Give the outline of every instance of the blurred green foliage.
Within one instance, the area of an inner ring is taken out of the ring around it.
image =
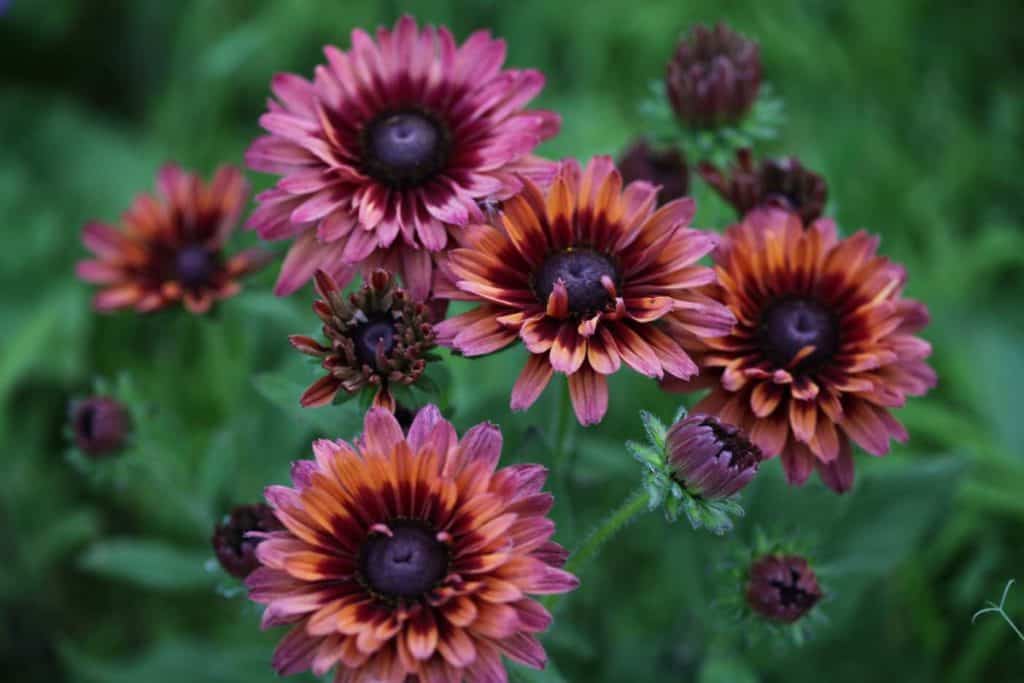
[[[770,462],[743,501],[748,513],[732,536],[718,539],[648,514],[591,564],[545,640],[553,662],[547,673],[513,672],[519,681],[697,681],[707,683],[892,680],[906,683],[1020,680],[1024,647],[1001,619],[969,620],[1024,564],[1024,430],[1019,393],[1024,383],[1024,175],[1020,171],[1024,134],[1024,11],[1018,2],[934,3],[923,0],[774,3],[743,0],[667,3],[596,0],[572,7],[556,2],[305,0],[46,0],[17,0],[0,22],[0,216],[0,483],[0,661],[8,681],[169,682],[273,681],[268,659],[279,632],[260,633],[256,608],[214,590],[221,578],[206,568],[212,524],[235,503],[255,501],[266,483],[285,481],[290,460],[308,456],[313,435],[350,436],[357,422],[351,413],[299,411],[294,402],[310,371],[294,359],[285,336],[314,329],[308,290],[282,302],[268,294],[274,273],[264,273],[208,320],[178,314],[93,316],[88,289],[73,278],[80,226],[90,218],[114,220],[168,158],[209,173],[220,162],[240,163],[277,70],[310,74],[325,42],[346,45],[350,28],[390,23],[402,10],[451,27],[460,38],[483,26],[508,39],[510,64],[541,68],[549,80],[539,104],[563,113],[564,132],[541,151],[552,156],[613,153],[642,128],[638,108],[679,34],[693,22],[725,19],[761,42],[767,79],[786,103],[781,137],[760,152],[795,154],[830,182],[831,212],[847,232],[862,226],[883,235],[883,252],[908,265],[911,295],[929,302],[940,387],[900,412],[913,438],[884,461],[860,455],[854,493],[838,498],[817,483],[791,490]],[[719,561],[756,527],[815,537],[829,595],[828,622],[799,650],[747,638],[715,601],[723,589]],[[571,474],[557,483],[559,539],[569,547],[639,482],[640,470],[621,444],[639,436],[638,406],[670,418],[677,405],[647,380],[622,374],[614,379],[610,414],[602,426],[574,435]],[[523,356],[515,350],[477,361],[450,359],[454,416],[460,429],[486,418],[502,423],[506,461],[551,461],[549,418],[561,394],[555,387],[527,414],[508,416],[506,396]],[[132,378],[131,397],[148,430],[128,455],[136,469],[90,478],[68,463],[62,428],[68,399],[88,391],[96,376]],[[730,212],[700,186],[698,225],[721,228]],[[1006,610],[1020,622],[1024,608],[1011,594]]]

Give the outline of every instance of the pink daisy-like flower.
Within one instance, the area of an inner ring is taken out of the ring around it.
[[[698,290],[715,281],[714,271],[698,262],[715,247],[716,237],[688,227],[696,206],[691,198],[672,201],[655,211],[657,187],[645,182],[624,184],[610,157],[594,157],[583,170],[576,161],[565,162],[546,195],[528,180],[521,194],[505,202],[493,226],[475,226],[466,239],[466,247],[451,250],[442,264],[445,275],[438,283],[441,297],[477,302],[479,307],[435,325],[439,342],[467,356],[488,355],[520,339],[531,354],[511,393],[512,410],[525,410],[537,400],[555,372],[566,374],[576,416],[582,425],[600,423],[608,407],[607,377],[625,365],[649,377],[690,379],[698,368],[673,337],[727,334],[736,320],[725,306]]]
[[[360,266],[365,273],[377,267],[401,274],[414,299],[422,300],[430,293],[434,253],[443,250],[465,225],[483,220],[478,202],[500,201],[517,193],[521,187],[520,173],[545,183],[555,173],[556,165],[531,155],[536,145],[557,133],[561,119],[553,112],[523,109],[543,88],[544,78],[537,70],[504,70],[505,43],[480,30],[458,47],[447,28],[420,27],[407,15],[391,30],[379,28],[375,40],[363,30],[353,30],[349,52],[326,46],[327,65],[317,65],[312,82],[293,74],[275,75],[271,87],[275,96],[259,123],[271,134],[257,139],[246,153],[247,164],[253,169],[283,176],[276,186],[258,196],[259,206],[247,224],[267,240],[295,239],[283,264],[275,290],[281,296],[297,290],[320,267],[344,285]]]
[[[576,577],[561,569],[568,553],[551,539],[555,525],[547,516],[554,498],[541,490],[547,471],[539,465],[523,464],[497,469],[502,440],[498,428],[488,422],[473,427],[460,437],[432,404],[418,411],[406,435],[393,414],[374,408],[366,414],[364,433],[355,443],[321,440],[313,445],[315,460],[295,462],[292,469],[294,487],[270,486],[265,495],[285,530],[250,534],[261,539],[255,554],[262,565],[246,579],[252,601],[265,605],[263,626],[291,625],[275,654],[274,667],[282,676],[310,669],[319,677],[336,666],[335,683],[502,683],[508,680],[501,655],[530,667],[543,669],[547,658],[537,635],[547,629],[553,617],[532,596],[567,592],[579,585]]]

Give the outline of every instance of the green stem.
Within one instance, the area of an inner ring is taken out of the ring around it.
[[[596,527],[579,544],[566,563],[565,570],[578,576],[580,572],[599,552],[601,548],[639,515],[648,509],[648,496],[645,490],[641,488],[634,491]],[[553,613],[567,596],[563,594],[553,597],[546,605]]]
[[[569,538],[575,537],[575,518],[569,493],[572,453],[573,448],[571,442],[575,425],[575,417],[568,388],[566,381],[560,399],[555,404],[552,429],[552,483],[557,498],[564,507],[565,513],[565,532]]]
[[[584,538],[566,564],[566,570],[572,573],[578,573],[599,552],[601,548],[636,517],[648,509],[648,495],[642,488],[634,491],[610,514]]]

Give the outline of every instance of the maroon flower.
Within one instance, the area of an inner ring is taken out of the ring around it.
[[[783,623],[794,623],[809,612],[824,597],[816,576],[804,557],[790,555],[769,555],[760,558],[751,565],[746,590],[746,602],[754,612],[770,620]]]
[[[827,200],[827,184],[822,176],[804,168],[796,156],[764,160],[755,165],[750,149],[742,149],[737,152],[737,161],[726,174],[708,162],[701,163],[698,169],[700,175],[724,200],[733,206],[741,218],[752,209],[760,207],[774,207],[797,213],[806,226],[821,217]]]
[[[211,540],[216,556],[222,568],[233,576],[244,579],[260,565],[255,551],[262,539],[248,535],[252,532],[267,532],[284,529],[268,505],[260,503],[234,507],[228,516],[215,527]]]
[[[204,314],[215,302],[236,295],[241,289],[239,278],[264,266],[270,256],[261,249],[250,249],[228,258],[223,252],[225,242],[234,230],[248,194],[248,186],[239,169],[226,166],[219,169],[210,183],[203,183],[200,177],[169,163],[160,170],[157,180],[158,196],[141,194],[122,217],[123,230],[95,222],[87,224],[82,231],[83,244],[98,258],[78,263],[76,272],[82,280],[105,286],[94,298],[94,307],[102,312],[131,307],[140,312],[149,312],[181,302],[191,313]]]
[[[757,472],[762,456],[760,449],[749,441],[739,429],[706,415],[693,414],[670,426],[666,440],[668,465],[674,479],[690,493],[708,500],[726,498],[735,494],[747,485]]]
[[[502,70],[506,44],[481,30],[458,47],[447,28],[420,27],[407,15],[391,30],[379,28],[375,40],[363,30],[353,30],[349,52],[326,46],[327,64],[318,66],[312,82],[288,73],[275,76],[271,86],[275,96],[260,123],[271,134],[256,140],[245,155],[250,168],[283,176],[276,187],[258,196],[260,205],[247,224],[267,240],[296,239],[283,264],[275,292],[284,296],[304,284],[318,268],[327,271],[343,286],[359,266],[366,272],[379,267],[401,274],[406,287],[417,301],[428,297],[433,271],[432,254],[444,249],[467,225],[483,220],[478,202],[508,198],[521,189],[520,173],[546,183],[556,166],[531,155],[535,146],[559,131],[560,118],[554,113],[523,108],[543,88],[544,76],[533,70]]]
[[[651,148],[644,139],[638,139],[628,148],[619,161],[618,166],[625,185],[638,180],[646,181],[660,187],[657,197],[658,205],[686,196],[689,184],[689,171],[684,157],[678,150],[670,148],[660,149]]]
[[[89,456],[102,456],[116,453],[124,447],[131,424],[130,416],[124,406],[112,398],[105,396],[94,396],[71,404],[70,419],[75,445]]]
[[[712,28],[698,24],[678,45],[675,55],[667,67],[666,85],[668,96],[677,116],[682,123],[692,127],[703,128],[736,122],[750,111],[758,95],[761,79],[761,63],[758,45],[732,30],[722,22]]]

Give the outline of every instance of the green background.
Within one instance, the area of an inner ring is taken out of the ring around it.
[[[787,118],[780,138],[758,151],[795,154],[829,180],[831,213],[846,233],[862,226],[883,235],[883,252],[909,267],[909,295],[929,303],[939,387],[899,412],[912,438],[883,461],[858,453],[856,489],[838,498],[815,481],[802,489],[788,489],[771,461],[745,496],[749,516],[724,540],[649,515],[625,531],[587,570],[545,641],[553,661],[546,675],[513,672],[523,681],[692,681],[726,683],[817,681],[1016,681],[1024,670],[1024,645],[995,614],[971,623],[971,614],[1023,573],[1024,433],[1019,390],[1024,381],[1024,231],[1022,11],[1015,3],[897,1],[770,3],[755,0],[674,2],[423,2],[256,0],[125,1],[17,0],[0,22],[0,485],[0,665],[11,681],[250,682],[274,680],[268,661],[279,632],[260,633],[257,610],[241,598],[225,599],[223,578],[206,568],[212,524],[234,503],[255,501],[266,483],[285,481],[289,461],[308,456],[313,435],[351,436],[356,425],[346,411],[301,411],[293,402],[310,373],[287,347],[285,334],[315,331],[309,288],[282,302],[269,295],[273,267],[211,317],[197,321],[176,310],[147,317],[91,314],[88,288],[73,279],[81,225],[91,218],[114,221],[136,193],[150,189],[158,165],[171,158],[207,174],[220,162],[241,163],[277,70],[310,75],[325,42],[347,46],[350,28],[390,23],[403,11],[452,27],[459,39],[483,26],[508,39],[510,65],[543,69],[549,83],[536,104],[562,112],[564,132],[541,150],[551,157],[615,153],[644,126],[637,109],[682,31],[695,21],[725,19],[761,43],[766,77],[785,101]],[[784,638],[732,620],[722,601],[735,588],[721,562],[758,528],[811,542],[830,598],[810,643],[795,649]],[[670,418],[678,402],[646,380],[622,373],[613,381],[610,413],[603,424],[573,436],[573,467],[558,482],[558,538],[569,547],[639,482],[639,466],[624,453],[622,441],[639,436],[638,406]],[[562,395],[555,384],[527,414],[508,416],[507,395],[523,354],[517,349],[478,361],[451,359],[453,416],[460,430],[485,418],[501,423],[506,438],[505,461],[550,461],[550,416]],[[68,398],[88,392],[96,376],[114,379],[141,419],[136,448],[119,461],[86,466],[68,454],[63,427]],[[698,226],[722,228],[730,212],[699,186]],[[1008,597],[1008,613],[1024,622],[1020,587]],[[272,179],[249,174],[258,189]],[[246,232],[235,246],[256,241]]]

